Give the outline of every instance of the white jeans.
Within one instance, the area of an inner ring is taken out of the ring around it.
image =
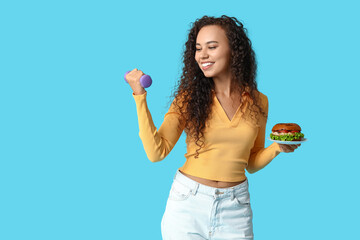
[[[238,185],[228,188],[215,188],[201,184],[187,177],[177,170],[171,188],[165,211],[161,224],[161,228],[163,240],[196,240],[201,239],[218,240],[237,239],[253,239],[252,211],[250,203],[250,197],[248,189],[248,181],[246,180]]]

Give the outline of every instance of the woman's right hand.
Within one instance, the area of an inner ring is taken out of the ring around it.
[[[280,144],[278,143],[281,152],[285,152],[288,153],[296,151],[294,150],[296,149],[300,146],[302,145],[300,144],[292,144],[294,145]]]
[[[141,86],[140,81],[141,76],[145,75],[142,71],[135,68],[125,76],[126,79],[132,89],[134,94],[136,95],[143,94],[146,92],[144,88]]]

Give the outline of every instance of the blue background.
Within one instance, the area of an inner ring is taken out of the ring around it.
[[[267,136],[277,122],[298,122],[309,140],[293,153],[282,153],[263,169],[254,174],[248,174],[254,219],[254,232],[257,239],[353,239],[358,234],[359,198],[359,95],[359,4],[354,1],[223,1],[187,1],[140,1],[123,3],[119,1],[1,1],[0,10],[0,239],[8,240],[13,239],[161,239],[160,224],[174,173],[184,163],[186,150],[184,133],[167,158],[158,163],[151,163],[147,158],[139,136],[136,108],[131,89],[123,77],[126,71],[138,68],[153,78],[153,85],[149,88],[147,100],[155,125],[159,128],[169,107],[170,95],[181,73],[183,47],[191,23],[204,15],[219,17],[223,14],[236,17],[245,24],[257,56],[259,90],[268,96],[270,103]],[[272,143],[267,140],[266,147]]]

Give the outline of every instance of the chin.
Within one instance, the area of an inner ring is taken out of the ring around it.
[[[210,78],[214,76],[214,74],[212,73],[207,72],[203,72],[205,76],[205,77]]]
[[[208,78],[212,77],[212,75],[210,74],[205,74],[204,72],[204,76]]]

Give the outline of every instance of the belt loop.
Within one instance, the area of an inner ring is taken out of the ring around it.
[[[179,170],[177,170],[175,175],[174,176],[173,180],[174,179],[175,181],[175,179],[180,177],[181,173]]]
[[[236,189],[232,188],[231,195],[231,200],[233,201],[235,197],[235,190]]]
[[[199,183],[196,183],[192,191],[192,194],[195,195],[196,195],[199,185]]]

